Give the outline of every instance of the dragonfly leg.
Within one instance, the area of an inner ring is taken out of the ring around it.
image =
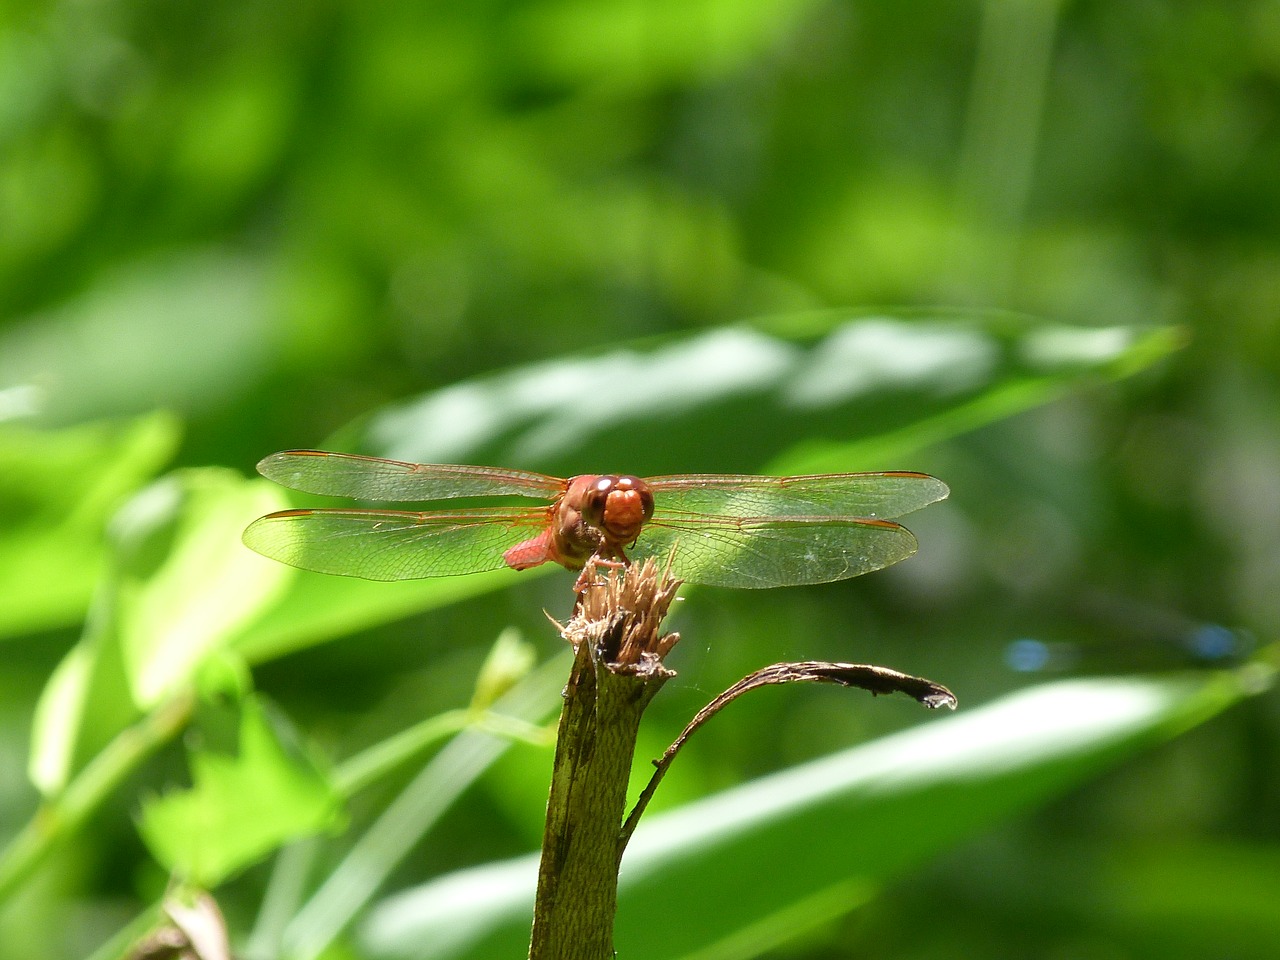
[[[605,557],[598,554],[583,567],[575,583],[574,588],[575,594],[579,596],[589,587],[595,585],[600,585],[601,581],[595,578],[596,571],[601,567],[613,570],[624,570],[630,565],[628,560],[623,556],[619,559]],[[587,575],[589,570],[592,576]]]

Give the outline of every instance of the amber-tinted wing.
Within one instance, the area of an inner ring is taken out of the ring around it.
[[[256,466],[261,475],[291,489],[313,494],[364,500],[405,502],[467,497],[515,495],[549,500],[561,493],[567,484],[564,480],[536,473],[488,467],[439,464],[421,464],[313,450],[292,450],[271,454]]]
[[[893,472],[774,477],[722,475],[691,475],[648,478],[655,499],[655,514],[629,553],[633,558],[666,557],[675,548],[674,574],[692,583],[739,588],[758,588],[831,582],[879,569],[909,557],[917,549],[913,534],[890,520],[947,497],[947,485],[925,473]]]
[[[655,517],[677,519],[691,514],[745,518],[841,518],[894,519],[945,498],[949,491],[943,482],[926,474],[906,472],[832,474],[786,477],[719,475],[690,475],[647,478],[655,499]]]
[[[267,515],[253,522],[243,533],[243,542],[259,554],[310,571],[387,581],[470,574],[504,567],[503,552],[518,543],[537,535],[548,523],[548,508],[516,509],[497,508],[421,513],[394,511],[348,510],[291,510]]]
[[[890,521],[852,517],[689,517],[681,519],[656,518],[647,525],[628,554],[634,561],[650,556],[663,563],[674,549],[673,575],[692,583],[733,588],[765,588],[830,582],[857,576],[895,563],[915,553],[917,542],[908,530]]]

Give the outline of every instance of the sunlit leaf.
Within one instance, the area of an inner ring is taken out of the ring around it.
[[[38,703],[33,722],[31,741],[32,746],[28,763],[28,776],[32,783],[46,795],[54,793],[64,785],[70,772],[93,668],[93,651],[88,645],[78,644],[69,651],[50,677]]]
[[[326,776],[309,758],[284,748],[260,704],[252,699],[243,702],[238,755],[233,756],[197,750],[191,757],[193,787],[188,790],[174,791],[145,802],[139,829],[154,855],[174,873],[199,885],[213,885],[285,842],[333,827],[339,814],[339,801]]]
[[[514,628],[508,628],[497,637],[478,674],[471,704],[472,709],[483,710],[488,709],[533,669],[537,658],[536,648],[522,637],[519,631]]]
[[[264,661],[378,624],[406,617],[418,612],[441,607],[511,585],[517,579],[552,574],[556,572],[549,566],[519,573],[503,570],[469,576],[412,581],[378,582],[297,571],[283,599],[245,629],[236,642],[236,649],[252,662]],[[566,592],[573,579],[567,573]]]
[[[106,520],[128,494],[149,480],[171,456],[178,442],[178,425],[170,415],[154,414],[133,421],[89,423],[60,430],[42,430],[18,422],[0,425],[0,597],[0,637],[74,623],[83,618],[95,582],[102,574]]]
[[[947,311],[861,314],[851,311],[826,311],[780,317],[586,355],[569,356],[460,383],[375,414],[338,438],[344,449],[401,460],[493,464],[567,475],[605,469],[644,475],[692,472],[758,472],[766,463],[800,460],[804,450],[827,443],[860,444],[870,452],[893,439],[895,456],[905,457],[924,446],[1048,401],[1074,385],[1132,374],[1169,353],[1183,341],[1178,332],[1162,327],[1081,327],[999,312]],[[909,469],[910,463],[864,462],[855,448],[835,461],[841,470]]]
[[[240,543],[238,533],[252,518],[280,506],[279,493],[264,481],[247,482],[235,472],[210,469],[175,474],[147,488],[128,504],[113,522],[113,540],[117,550],[115,611],[116,627],[135,701],[146,709],[189,678],[206,657],[227,644],[240,626],[260,614],[286,583],[293,571],[255,555]]]
[[[33,782],[48,795],[58,791],[81,760],[89,757],[126,724],[205,671],[205,685],[234,690],[244,684],[236,677],[237,664],[221,662],[238,628],[271,604],[293,571],[252,554],[239,543],[238,531],[253,516],[280,505],[279,493],[263,481],[246,481],[233,471],[210,469],[175,473],[142,490],[119,511],[110,524],[110,558],[82,636],[46,685],[37,706],[29,768]]]
[[[284,954],[292,956],[316,956],[363,913],[379,889],[423,835],[434,826],[461,794],[514,742],[510,737],[495,734],[484,726],[460,732],[420,770],[353,845],[283,931]],[[568,670],[568,656],[563,653],[520,679],[493,706],[497,712],[518,723],[541,722],[554,708]]]
[[[133,414],[159,406],[186,409],[210,408],[256,377],[273,346],[264,317],[267,283],[260,261],[219,250],[199,250],[135,260],[102,278],[76,299],[0,330],[0,384],[37,383],[45,390],[42,413],[48,422],[63,423],[106,414]]]
[[[705,0],[645,2],[641,0],[608,0],[592,3],[581,0],[562,0],[535,6],[517,21],[515,35],[520,53],[530,72],[559,80],[607,82],[610,86],[630,91],[659,88],[675,80],[687,81],[726,73],[779,42],[780,37],[801,22],[813,0]],[[715,23],[715,43],[707,43],[706,28]]]

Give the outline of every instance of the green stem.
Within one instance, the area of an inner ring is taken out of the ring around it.
[[[448,711],[427,719],[347,759],[334,771],[334,782],[340,794],[346,799],[431,746],[469,727],[510,739],[543,745],[549,742],[543,728],[522,719],[490,711],[479,711],[467,708]]]
[[[464,708],[438,714],[366,749],[342,762],[334,771],[333,779],[338,792],[346,799],[437,741],[443,740],[465,728],[472,718],[472,713]]]

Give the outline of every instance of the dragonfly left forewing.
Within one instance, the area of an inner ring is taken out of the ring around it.
[[[661,563],[673,555],[672,574],[691,583],[734,588],[763,588],[824,583],[845,579],[886,567],[914,554],[917,545],[913,534],[894,522],[857,517],[731,518],[702,517],[694,521],[657,521],[647,526],[629,553],[633,561],[652,556]]]
[[[714,475],[694,475],[647,478],[654,495],[655,517],[698,515],[783,518],[838,518],[895,519],[945,498],[950,491],[942,481],[926,474],[905,472],[831,474],[789,477]]]
[[[460,497],[520,496],[551,500],[564,490],[565,481],[537,473],[500,468],[447,464],[423,464],[317,450],[290,450],[271,454],[256,465],[259,473],[279,484],[306,493],[371,501],[427,501]]]

